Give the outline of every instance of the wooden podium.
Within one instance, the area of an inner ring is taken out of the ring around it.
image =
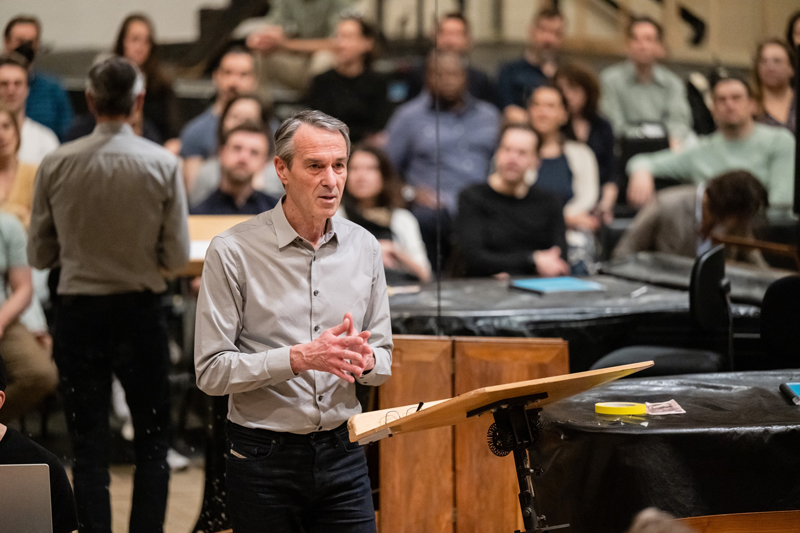
[[[454,425],[475,417],[491,412],[495,420],[487,436],[489,447],[495,455],[504,456],[513,452],[516,466],[516,474],[520,490],[519,497],[525,533],[543,532],[566,526],[547,526],[545,516],[537,510],[532,484],[532,477],[538,470],[531,467],[528,450],[535,446],[539,431],[538,413],[546,405],[652,366],[652,361],[604,369],[526,381],[476,389],[453,398],[364,413],[351,417],[348,426],[351,441],[363,444],[400,434]]]

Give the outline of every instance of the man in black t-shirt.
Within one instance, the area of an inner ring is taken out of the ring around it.
[[[77,517],[72,488],[63,466],[54,455],[18,432],[0,423],[0,465],[21,464],[45,464],[49,465],[51,502],[53,533],[65,533],[74,531],[78,529]],[[0,410],[5,402],[5,390],[7,383],[6,368],[0,357]]]

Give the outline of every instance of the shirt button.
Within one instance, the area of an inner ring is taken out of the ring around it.
[[[318,290],[314,290],[313,292],[313,296],[316,296],[314,297],[318,296],[319,292]]]
[[[314,331],[317,332],[320,330],[320,326],[318,325],[317,324],[314,328]]]
[[[318,401],[322,401],[323,400],[323,396],[321,395],[319,396],[318,397]]]

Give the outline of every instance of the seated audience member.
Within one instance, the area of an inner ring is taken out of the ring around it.
[[[754,222],[764,214],[769,202],[766,189],[750,172],[735,169],[698,185],[687,185],[670,188],[659,192],[654,200],[640,210],[631,225],[625,232],[613,253],[614,257],[621,257],[640,251],[655,251],[690,257],[698,256],[712,248],[713,235],[752,237]],[[730,259],[749,262],[762,266],[767,266],[759,252],[743,252],[726,247],[726,256]]]
[[[585,143],[593,152],[597,162],[601,195],[597,210],[603,214],[606,221],[610,221],[618,193],[618,188],[612,177],[614,169],[614,135],[610,123],[598,113],[598,105],[600,90],[598,79],[590,69],[582,65],[572,63],[559,68],[554,81],[564,94],[568,106],[569,120],[562,130],[567,139]]]
[[[606,68],[601,74],[601,91],[600,110],[610,121],[617,138],[630,137],[669,137],[671,148],[677,148],[692,135],[692,118],[684,82],[667,68],[657,62],[665,56],[662,27],[649,17],[637,17],[630,22],[627,34],[627,61]]]
[[[529,111],[531,122],[540,139],[538,152],[540,163],[534,182],[534,187],[554,194],[562,203],[567,228],[591,232],[598,228],[599,220],[591,213],[598,200],[599,188],[598,168],[594,154],[586,144],[565,139],[561,129],[569,120],[565,96],[556,86],[542,86],[535,90],[531,96]]]
[[[546,85],[556,72],[558,60],[557,56],[563,40],[564,32],[564,17],[557,8],[543,8],[536,13],[529,27],[527,47],[522,58],[502,65],[498,74],[498,97],[500,106],[508,122],[527,122],[525,107],[533,90],[542,85]]]
[[[255,189],[274,197],[278,198],[284,194],[284,188],[277,175],[272,158],[274,150],[270,125],[272,118],[270,111],[257,96],[250,94],[242,94],[233,98],[224,108],[217,125],[218,146],[222,144],[221,139],[225,133],[246,122],[254,123],[265,130],[270,142],[270,146],[266,166],[257,173],[252,184]],[[216,190],[220,182],[221,175],[218,157],[215,156],[204,161],[191,188],[188,192],[189,208],[194,208]]]
[[[142,113],[144,119],[154,124],[160,138],[166,141],[177,138],[179,118],[177,100],[173,91],[172,82],[163,71],[160,61],[158,47],[155,38],[155,28],[150,18],[143,14],[133,14],[126,17],[118,33],[114,48],[114,54],[124,57],[139,67],[146,80],[146,90],[144,106]]]
[[[800,11],[795,11],[787,23],[786,36],[786,41],[790,46],[790,48],[795,49],[800,43]]]
[[[24,228],[14,215],[0,211],[0,297],[0,352],[7,366],[9,385],[6,393],[7,401],[6,408],[0,412],[0,422],[7,422],[16,418],[33,408],[42,400],[55,391],[58,384],[58,372],[50,352],[18,319],[32,301],[33,289],[31,269],[28,265],[26,252],[27,240]]]
[[[753,117],[757,107],[749,86],[743,79],[730,77],[717,80],[712,87],[714,121],[718,128],[717,132],[700,139],[697,145],[678,153],[666,150],[650,154],[641,154],[634,157],[628,162],[626,170],[629,174],[628,199],[633,205],[643,205],[652,198],[654,187],[653,176],[668,177],[699,183],[727,171],[737,169],[747,170],[757,177],[768,190],[770,206],[783,209],[791,205],[793,197],[794,159],[794,138],[788,130],[755,123]]]
[[[55,455],[40,446],[15,430],[0,423],[0,464],[5,465],[34,464],[47,464],[49,468],[50,486],[50,505],[52,517],[52,533],[68,533],[78,529],[78,524],[74,498],[69,479],[63,466]],[[3,408],[7,398],[6,391],[8,384],[8,376],[2,357],[0,357],[0,419],[4,419]]]
[[[795,134],[796,128],[796,97],[792,85],[794,74],[795,53],[785,42],[779,39],[768,39],[760,44],[757,51],[754,68],[755,88],[756,101],[758,106],[756,117],[757,121],[769,125],[784,127]]]
[[[339,214],[365,228],[379,240],[387,279],[390,284],[409,279],[423,281],[430,280],[431,269],[417,219],[405,208],[405,202],[401,193],[402,183],[385,154],[379,149],[365,144],[353,149],[348,164],[348,174]]]
[[[463,13],[457,12],[451,12],[441,17],[436,28],[435,45],[438,50],[458,53],[467,60],[473,45],[470,23]],[[472,96],[493,104],[497,104],[497,89],[495,83],[486,73],[471,65],[467,66],[467,89]],[[409,73],[408,82],[408,99],[416,97],[424,88],[426,72],[428,67],[426,62],[416,67]]]
[[[335,64],[334,68],[313,78],[307,97],[307,102],[311,108],[322,111],[346,123],[350,130],[351,139],[355,143],[368,139],[383,130],[392,111],[387,95],[387,79],[382,75],[372,70],[372,63],[375,52],[377,32],[374,28],[359,17],[346,17],[338,23],[334,40]]]
[[[255,64],[253,55],[244,48],[233,47],[222,56],[212,75],[212,79],[216,92],[215,100],[212,106],[185,126],[180,135],[181,146],[179,155],[183,160],[183,175],[187,190],[191,190],[193,182],[204,159],[211,157],[217,152],[217,126],[220,115],[226,104],[238,94],[253,92],[256,88]]]
[[[496,146],[499,118],[498,110],[489,103],[474,98],[466,91],[466,66],[460,55],[449,52],[433,52],[428,63],[427,91],[399,107],[387,125],[387,143],[385,149],[392,163],[409,184],[407,197],[413,197],[411,211],[417,217],[431,264],[435,263],[437,212],[436,184],[438,172],[441,195],[441,204],[445,211],[442,220],[443,235],[448,233],[449,217],[456,213],[458,193],[469,185],[483,182],[488,174],[492,155]],[[437,139],[437,120],[439,126]]]
[[[504,278],[510,275],[536,275],[548,277],[569,274],[570,269],[565,260],[567,248],[561,202],[553,194],[529,185],[526,181],[526,173],[538,164],[537,151],[538,138],[535,132],[527,125],[512,124],[504,128],[495,157],[496,172],[488,177],[488,182],[471,186],[462,192],[459,198],[459,210],[455,225],[455,241],[463,252],[464,266],[468,276],[493,276]]]
[[[260,53],[262,57],[261,84],[264,88],[268,88],[269,84],[277,81],[293,89],[305,91],[312,77],[329,69],[333,61],[331,51],[334,47],[333,37],[337,24],[352,2],[348,0],[305,0],[301,2],[294,0],[277,0],[272,2],[267,18],[267,26],[248,35],[246,43],[249,48]]]
[[[275,198],[253,188],[253,179],[266,165],[270,147],[268,135],[262,125],[246,122],[222,134],[218,157],[221,177],[217,190],[192,210],[192,214],[215,215],[256,215],[273,208],[278,203]]]
[[[59,147],[59,141],[53,131],[25,116],[26,100],[29,93],[27,63],[23,57],[16,53],[0,56],[0,104],[14,113],[18,124],[21,124],[21,143],[18,153],[19,160],[28,164],[38,165],[46,155]]]
[[[0,106],[0,205],[4,211],[15,214],[26,228],[29,225],[34,191],[34,183],[37,166],[18,161],[17,152],[20,145],[20,128],[15,114],[6,108]]]
[[[29,92],[26,105],[25,115],[56,133],[59,138],[63,138],[71,124],[73,112],[69,98],[65,90],[56,79],[39,71],[35,67],[35,57],[40,49],[41,39],[41,23],[36,17],[28,16],[17,16],[10,20],[5,27],[4,36],[4,55],[16,51],[25,57],[29,65],[28,80]]]

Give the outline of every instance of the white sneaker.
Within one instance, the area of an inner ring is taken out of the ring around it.
[[[191,461],[188,457],[184,456],[172,448],[169,448],[167,455],[167,462],[171,470],[176,471],[184,470],[189,467]]]
[[[133,441],[134,437],[134,428],[131,420],[127,419],[123,425],[121,429],[121,435],[125,440],[129,442]]]

